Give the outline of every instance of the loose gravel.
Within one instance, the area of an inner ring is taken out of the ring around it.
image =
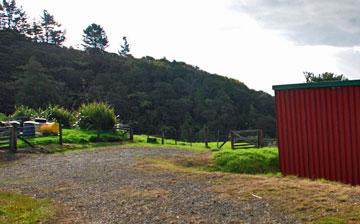
[[[257,199],[223,198],[210,190],[213,184],[218,184],[225,174],[213,173],[184,172],[144,166],[144,159],[153,158],[173,158],[184,155],[189,156],[197,154],[186,150],[150,148],[111,147],[102,149],[88,150],[58,154],[30,154],[22,156],[18,159],[0,166],[0,190],[13,190],[39,198],[50,198],[67,210],[55,222],[60,223],[177,223],[297,223],[293,218],[280,212],[262,200]]]

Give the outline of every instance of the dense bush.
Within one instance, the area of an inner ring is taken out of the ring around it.
[[[257,149],[235,150],[226,150],[218,152],[214,154],[214,160],[216,169],[227,172],[246,173],[251,174],[274,173],[279,172],[279,167],[278,150],[275,148],[265,148],[261,149]]]
[[[62,127],[68,128],[72,127],[73,124],[75,120],[75,118],[72,112],[69,111],[62,107],[58,106],[55,105],[55,106],[50,105],[44,110],[40,113],[41,117],[45,117],[46,118],[50,121],[55,121],[59,122],[64,126]]]
[[[7,116],[5,114],[1,113],[0,114],[0,121],[4,121],[7,120]]]
[[[26,106],[17,106],[15,111],[11,116],[11,118],[17,120],[25,118],[25,119],[29,119],[34,118],[38,116],[38,112],[34,109],[30,108]]]
[[[116,123],[116,116],[114,111],[108,104],[104,103],[91,103],[87,104],[84,104],[80,106],[77,118],[77,124],[81,129],[92,130],[103,131],[107,131],[112,130],[114,126]]]
[[[52,104],[59,104],[67,108],[77,108],[83,103],[91,101],[105,101],[114,107],[116,114],[121,114],[122,121],[136,128],[141,128],[143,133],[155,134],[165,126],[174,129],[187,131],[190,125],[192,133],[199,135],[202,128],[206,125],[211,130],[219,130],[224,133],[233,130],[254,129],[263,128],[265,135],[275,137],[274,97],[261,91],[251,90],[240,81],[208,73],[198,68],[182,62],[169,61],[164,58],[159,60],[149,57],[139,59],[131,57],[119,57],[112,53],[92,54],[78,50],[38,43],[34,45],[31,40],[27,40],[13,32],[0,32],[0,93],[0,111],[8,114],[13,112],[14,105],[24,103],[35,108]],[[31,62],[30,57],[35,57],[38,63]],[[35,82],[37,89],[33,89]]]

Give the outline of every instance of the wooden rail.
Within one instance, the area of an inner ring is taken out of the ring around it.
[[[254,130],[246,130],[232,131],[230,132],[231,144],[231,148],[234,149],[245,149],[252,148],[257,147],[255,148],[260,148],[264,146],[263,131],[260,129],[256,129]]]
[[[5,127],[0,127],[0,148],[6,149],[10,149],[12,152],[16,152],[17,150],[17,137],[16,128],[12,126],[7,126]]]

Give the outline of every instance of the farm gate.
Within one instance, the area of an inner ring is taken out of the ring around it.
[[[242,130],[230,131],[230,132],[227,139],[221,144],[216,147],[220,150],[229,140],[231,143],[231,148],[234,149],[240,149],[259,148],[264,147],[264,142],[263,131],[260,129],[257,129],[253,130]]]
[[[258,129],[254,130],[244,130],[232,131],[230,132],[231,142],[231,148],[234,149],[240,149],[259,148],[263,147],[264,143],[263,135],[263,131],[261,129]]]
[[[10,150],[15,152],[17,148],[16,146],[17,142],[16,137],[16,131],[15,127],[10,126],[6,126],[4,127],[0,127],[0,149],[10,149]]]

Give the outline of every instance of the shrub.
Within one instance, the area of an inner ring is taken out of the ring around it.
[[[29,119],[34,118],[38,116],[38,112],[35,110],[26,106],[17,106],[14,113],[11,116],[11,118],[16,120],[23,119]]]
[[[226,150],[218,152],[214,154],[214,160],[216,169],[223,171],[228,172],[244,173],[253,174],[274,173],[279,172],[278,157],[278,152],[276,148],[265,148],[263,149],[259,149],[233,150]]]
[[[0,114],[0,121],[4,121],[7,120],[7,116],[5,114],[1,113]]]
[[[44,117],[48,119],[49,120],[56,121],[61,123],[63,127],[67,128],[71,128],[75,120],[75,117],[72,112],[71,112],[64,108],[63,107],[50,105],[46,109],[41,112],[41,117]]]
[[[92,130],[103,131],[107,131],[112,130],[116,122],[116,116],[113,109],[107,104],[105,103],[90,103],[88,104],[84,104],[80,106],[77,118],[77,124],[81,129]]]
[[[91,136],[89,139],[90,142],[118,142],[122,140],[123,139],[119,136],[115,136],[112,134],[102,134],[98,137],[99,136]]]

